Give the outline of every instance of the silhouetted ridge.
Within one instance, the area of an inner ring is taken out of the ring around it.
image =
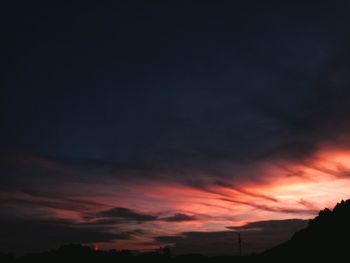
[[[333,257],[348,256],[348,252],[349,246],[348,242],[350,235],[350,200],[342,201],[336,205],[332,211],[327,208],[319,212],[319,215],[309,222],[308,227],[294,234],[290,240],[263,253],[265,256],[286,257],[306,257],[304,256],[321,257],[331,256]]]

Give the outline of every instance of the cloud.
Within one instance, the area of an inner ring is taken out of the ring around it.
[[[302,215],[302,214],[313,215],[317,214],[319,210],[315,209],[309,209],[297,208],[289,207],[277,206],[273,206],[262,204],[252,202],[248,202],[243,200],[238,200],[227,198],[221,198],[221,200],[229,202],[238,204],[242,204],[265,211],[274,212],[286,213]]]
[[[244,254],[248,254],[256,252],[260,252],[290,238],[295,232],[307,226],[307,221],[298,219],[289,219],[287,220],[278,220],[260,221],[248,223],[242,226],[228,226],[233,231],[201,232],[185,232],[179,235],[169,236],[159,236],[154,238],[158,242],[172,245],[174,253],[178,254],[197,253],[204,253],[208,255],[238,255],[238,232],[241,233],[243,252]]]
[[[185,214],[179,213],[177,213],[172,216],[158,219],[160,220],[170,222],[181,222],[192,221],[196,220],[196,217]]]
[[[268,201],[278,202],[278,199],[271,196],[269,196],[262,194],[251,192],[239,187],[237,187],[229,183],[224,182],[219,180],[218,179],[215,183],[215,185],[233,190],[246,195],[259,198],[264,199]]]
[[[127,240],[131,238],[132,233],[126,232],[117,233],[117,232],[110,231],[110,228],[103,228],[96,226],[88,226],[83,224],[79,224],[69,220],[49,219],[0,219],[0,232],[2,233],[0,237],[0,245],[2,251],[13,251],[17,253],[24,253],[37,251],[40,252],[44,250],[56,248],[62,244],[77,243],[84,244],[102,242],[111,242],[115,240]]]
[[[158,216],[149,214],[147,214],[135,211],[131,209],[122,207],[116,207],[111,209],[103,211],[102,211],[96,214],[96,217],[109,218],[118,218],[131,220],[135,221],[142,222],[154,221],[158,219]]]
[[[150,214],[143,213],[135,210],[123,207],[117,207],[99,212],[93,215],[86,215],[85,218],[88,219],[98,219],[91,223],[100,224],[112,224],[125,222],[122,220],[129,220],[139,222],[165,221],[166,222],[181,222],[192,221],[196,220],[196,217],[192,215],[188,215],[183,213],[175,213],[174,215],[166,217],[159,217],[158,215]]]
[[[156,241],[165,244],[169,244],[173,246],[172,251],[176,254],[190,254],[194,253],[210,255],[220,255],[235,254],[236,250],[237,234],[232,231],[221,231],[219,232],[186,232],[176,236],[160,236],[155,238]]]
[[[256,192],[252,191],[246,190],[242,187],[236,187],[231,184],[216,180],[214,182],[210,182],[196,181],[190,180],[186,182],[190,186],[201,191],[212,194],[217,195],[217,199],[222,201],[231,203],[236,204],[240,204],[252,207],[261,210],[271,212],[285,213],[289,214],[308,215],[314,215],[318,213],[319,208],[318,210],[315,206],[311,207],[309,206],[305,208],[303,207],[301,208],[294,205],[286,205],[282,203],[275,197],[264,194],[262,194],[257,191]],[[218,205],[208,204],[206,205],[219,207]],[[228,190],[231,192],[224,191],[222,190]]]
[[[102,207],[109,207],[108,205],[90,200],[75,198],[68,197],[64,195],[56,193],[50,192],[46,192],[26,189],[26,190],[17,191],[9,192],[3,192],[0,196],[0,200],[5,204],[13,205],[32,206],[43,208],[54,209],[59,209],[69,211],[81,212],[94,211]]]
[[[299,200],[299,204],[300,204],[311,210],[322,210],[322,208],[320,208],[315,204],[314,203],[309,201],[302,198],[302,199]]]
[[[308,221],[307,220],[295,219],[287,219],[285,220],[271,220],[261,221],[251,222],[246,224],[242,226],[230,226],[226,228],[233,230],[240,232],[243,231],[261,231],[277,232],[282,232],[287,229],[291,232],[295,232],[306,226],[306,225]]]

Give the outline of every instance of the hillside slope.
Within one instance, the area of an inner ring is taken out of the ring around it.
[[[318,257],[330,257],[347,256],[349,255],[350,227],[350,200],[342,201],[335,206],[333,210],[325,209],[320,211],[319,215],[310,221],[308,227],[294,234],[290,240],[263,253],[264,256],[279,257],[303,257],[307,256]]]

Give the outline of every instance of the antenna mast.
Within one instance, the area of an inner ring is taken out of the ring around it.
[[[240,258],[242,255],[242,244],[241,235],[242,234],[238,233],[238,240],[239,254]]]

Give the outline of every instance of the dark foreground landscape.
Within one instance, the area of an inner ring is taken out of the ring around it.
[[[81,262],[182,262],[188,260],[198,260],[202,262],[239,262],[275,259],[276,260],[314,258],[312,259],[333,258],[339,258],[346,259],[349,253],[348,250],[349,245],[347,241],[350,234],[350,229],[349,225],[350,219],[350,199],[346,201],[342,201],[335,206],[333,210],[327,208],[319,212],[319,215],[309,222],[308,227],[294,234],[290,240],[266,251],[260,254],[247,255],[243,256],[230,256],[206,257],[202,255],[196,254],[173,256],[171,253],[171,248],[165,248],[158,251],[143,253],[137,253],[125,250],[123,251],[112,250],[108,251],[97,251],[90,247],[77,244],[65,245],[55,250],[34,254],[29,254],[18,257],[12,253],[1,253],[1,262],[62,262],[66,261]]]

